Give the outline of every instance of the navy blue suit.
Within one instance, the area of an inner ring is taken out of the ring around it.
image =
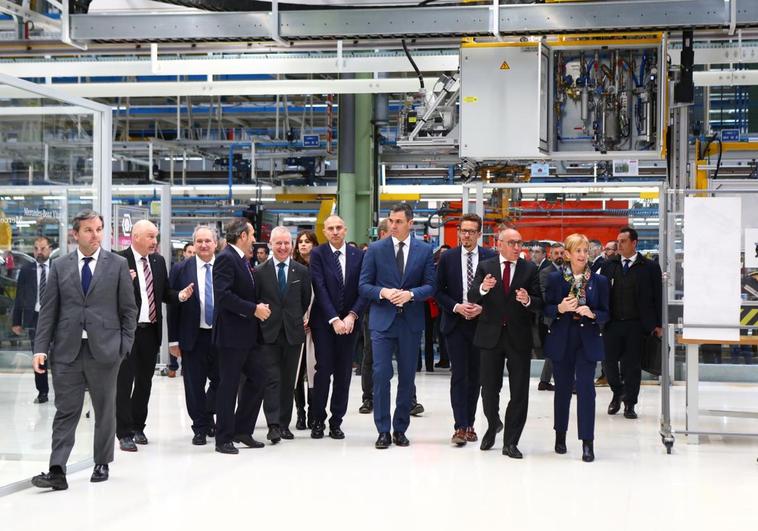
[[[370,301],[369,326],[372,342],[374,386],[374,420],[379,433],[390,432],[391,425],[395,432],[405,433],[410,422],[411,397],[413,393],[416,363],[421,336],[425,327],[424,308],[426,299],[435,294],[435,273],[431,246],[414,238],[410,239],[410,250],[404,249],[405,265],[402,277],[396,266],[396,257],[393,239],[388,237],[369,246],[363,261],[359,286],[360,294]],[[413,300],[398,308],[389,301],[379,297],[383,288],[407,290],[413,292]],[[392,420],[390,413],[390,382],[393,375],[392,354],[397,351],[398,383],[395,412]]]
[[[231,442],[235,434],[252,434],[262,402],[264,385],[263,371],[257,355],[259,327],[258,319],[254,315],[257,304],[255,285],[248,261],[239,255],[236,249],[229,244],[216,258],[213,270],[214,312],[212,340],[217,350],[220,380],[216,403],[217,419],[216,445]],[[235,413],[235,407],[241,374],[246,377]]]
[[[455,305],[462,303],[464,294],[468,292],[469,286],[463,286],[462,247],[457,247],[447,251],[441,255],[437,269],[436,299],[441,309],[440,330],[447,342],[451,365],[451,373],[450,394],[456,430],[474,426],[476,410],[480,391],[480,351],[473,341],[478,319],[467,320],[454,312]],[[496,256],[495,252],[478,246],[478,261],[483,261]]]
[[[33,347],[38,317],[38,312],[35,311],[38,290],[37,281],[37,269],[39,265],[36,261],[22,267],[19,273],[17,284],[16,297],[13,308],[12,317],[12,326],[21,326],[27,329],[30,341]],[[46,369],[44,374],[34,373],[36,390],[41,394],[47,395],[49,391],[48,374]],[[49,274],[51,262],[48,262],[47,274]],[[46,364],[42,364],[42,368],[46,368]]]
[[[352,360],[361,324],[360,318],[364,312],[368,301],[359,294],[358,286],[364,254],[361,250],[345,244],[345,266],[344,285],[340,267],[330,244],[316,246],[312,251],[309,262],[312,284],[315,296],[308,323],[314,339],[316,361],[313,392],[314,420],[323,424],[326,420],[326,405],[329,392],[330,381],[333,377],[330,427],[339,427],[347,410],[348,396],[352,367]],[[337,335],[328,320],[335,318],[343,318],[352,312],[356,317],[352,333],[345,335]]]
[[[577,320],[575,312],[559,313],[558,306],[569,293],[571,285],[565,280],[562,272],[554,272],[548,275],[543,309],[544,315],[552,320],[544,346],[545,356],[553,361],[555,384],[554,407],[554,428],[556,432],[565,433],[568,427],[570,404],[574,382],[576,382],[578,431],[578,438],[587,441],[594,441],[595,405],[595,395],[594,378],[596,363],[604,359],[604,346],[601,325],[609,320],[609,284],[606,278],[598,274],[592,274],[585,289],[587,305],[595,315],[595,320],[582,316]]]
[[[206,434],[212,425],[212,415],[215,410],[215,401],[219,383],[218,360],[216,349],[211,340],[213,328],[201,327],[201,304],[199,288],[200,282],[197,269],[197,258],[193,257],[182,261],[173,266],[169,278],[169,286],[173,289],[179,291],[194,283],[194,290],[192,296],[184,302],[177,305],[169,305],[167,314],[168,336],[170,343],[177,342],[182,354],[182,372],[187,410],[193,422],[192,429],[195,434]],[[210,380],[210,385],[206,393],[206,382]],[[206,274],[212,275],[212,269]]]

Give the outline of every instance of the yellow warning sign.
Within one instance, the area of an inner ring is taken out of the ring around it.
[[[478,97],[474,96],[468,96],[464,97],[464,102],[467,103],[474,103],[478,102]]]
[[[509,64],[505,61],[504,60],[500,67],[500,70],[510,70],[510,68]]]

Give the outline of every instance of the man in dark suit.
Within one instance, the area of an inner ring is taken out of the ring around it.
[[[67,489],[66,464],[74,445],[76,429],[83,409],[85,390],[89,390],[95,416],[94,453],[95,466],[90,479],[93,483],[105,481],[109,478],[109,463],[113,460],[116,425],[115,402],[116,382],[120,364],[131,348],[134,337],[137,313],[128,265],[123,258],[100,247],[103,235],[103,218],[91,209],[77,213],[73,220],[73,235],[78,245],[75,251],[55,261],[51,268],[40,311],[36,332],[33,363],[35,372],[40,373],[48,355],[53,376],[56,412],[53,422],[52,445],[49,472],[36,475],[31,483],[39,488]]]
[[[630,227],[624,227],[618,232],[618,254],[604,263],[600,273],[608,278],[610,285],[610,319],[604,330],[606,354],[605,371],[614,396],[608,407],[608,415],[616,415],[623,400],[625,418],[636,419],[635,405],[638,399],[641,380],[641,357],[645,337],[652,335],[662,337],[662,275],[660,267],[656,262],[647,259],[637,251],[638,232]],[[623,370],[623,383],[620,379]]]
[[[39,235],[34,241],[34,254],[35,262],[26,265],[20,269],[12,315],[12,332],[17,335],[22,335],[25,328],[28,332],[30,341],[33,347],[41,300],[43,298],[50,270],[50,256],[52,248],[47,237]],[[35,372],[35,384],[38,394],[33,402],[41,404],[48,402],[49,389],[47,367],[43,364],[40,373]]]
[[[593,273],[597,272],[602,266],[605,260],[602,243],[598,240],[594,239],[589,241],[589,259],[591,271]]]
[[[370,301],[369,328],[371,332],[373,356],[374,398],[374,419],[379,435],[375,445],[378,449],[388,448],[392,442],[399,446],[409,446],[409,441],[405,434],[409,424],[416,363],[421,335],[424,329],[424,307],[426,299],[434,295],[435,287],[435,273],[431,247],[412,237],[413,211],[409,205],[402,203],[391,208],[389,219],[391,237],[374,243],[370,246],[364,258],[359,285],[360,294]],[[393,417],[390,416],[390,382],[393,374],[392,353],[397,352],[398,378],[396,405]],[[395,431],[390,438],[390,427]]]
[[[499,418],[499,401],[506,359],[511,397],[506,410],[503,455],[519,459],[523,457],[517,446],[527,417],[531,351],[533,344],[531,330],[532,312],[540,312],[542,304],[537,268],[534,264],[518,257],[524,242],[516,229],[506,228],[499,232],[497,243],[499,256],[479,263],[475,277],[468,295],[468,300],[483,307],[474,338],[474,344],[481,349],[481,376],[483,409],[488,421],[488,428],[481,442],[481,450],[489,450],[494,444],[495,436],[504,427]]]
[[[538,271],[538,275],[541,295],[544,301],[544,299],[548,276],[554,272],[559,272],[563,270],[565,249],[564,244],[560,242],[555,242],[550,245],[549,259],[543,262],[542,266]],[[554,385],[550,383],[553,376],[553,369],[552,360],[545,356],[543,367],[538,385],[538,391],[554,391]],[[538,312],[537,316],[538,322],[538,334],[543,350],[545,344],[549,326],[552,320]]]
[[[239,442],[251,448],[260,448],[264,445],[252,437],[262,400],[265,380],[260,360],[259,331],[259,321],[265,321],[272,313],[267,304],[257,302],[254,277],[250,260],[253,255],[254,229],[246,218],[235,218],[226,225],[226,247],[216,257],[213,269],[214,317],[211,340],[217,351],[220,381],[216,401],[217,422],[215,451],[224,454],[239,454],[232,441]],[[240,393],[239,402],[235,413],[241,375],[245,377]]]
[[[440,259],[437,271],[437,288],[435,297],[442,309],[440,330],[447,342],[451,360],[451,371],[450,394],[454,420],[454,433],[450,441],[458,446],[478,440],[474,427],[475,417],[480,391],[480,351],[473,343],[478,317],[483,307],[468,301],[468,292],[473,282],[476,269],[480,262],[496,256],[496,253],[477,245],[478,240],[481,236],[482,220],[477,214],[466,214],[461,219],[458,229],[460,245],[444,253]]]
[[[169,279],[170,288],[177,291],[187,286],[194,286],[193,293],[184,303],[167,306],[169,350],[172,355],[182,359],[182,372],[187,410],[192,421],[193,438],[192,445],[203,445],[207,443],[206,437],[215,435],[213,415],[219,381],[217,352],[211,340],[214,314],[213,273],[217,235],[214,227],[207,225],[198,225],[193,232],[193,247],[195,254],[172,267]],[[210,386],[206,393],[206,385],[209,380]]]
[[[311,301],[311,281],[308,268],[292,259],[292,235],[286,227],[279,226],[272,229],[270,242],[274,256],[255,269],[256,293],[257,300],[270,306],[271,316],[261,323],[261,358],[266,379],[263,406],[269,430],[266,438],[276,445],[282,438],[289,440],[295,438],[289,427],[291,421],[297,372],[302,345],[305,340],[305,316]]]
[[[334,439],[344,439],[345,435],[341,428],[343,418],[347,410],[349,386],[351,378],[352,361],[362,317],[367,301],[357,292],[364,252],[359,249],[345,244],[345,237],[348,230],[340,216],[332,215],[325,220],[323,231],[329,243],[315,247],[311,252],[310,269],[315,297],[309,319],[309,325],[314,340],[316,360],[312,405],[315,421],[311,434],[311,438],[320,439],[324,435],[326,416],[326,405],[329,394],[330,381],[333,377],[331,403],[331,418],[329,422],[329,436]]]
[[[142,219],[136,222],[132,230],[132,243],[130,247],[118,253],[127,260],[133,282],[134,295],[138,310],[137,325],[132,351],[123,361],[119,372],[116,409],[117,417],[117,435],[121,451],[137,452],[137,444],[145,445],[149,443],[144,431],[148,414],[148,404],[159,350],[162,340],[162,303],[171,304],[186,300],[191,294],[193,287],[189,285],[181,294],[169,287],[167,270],[164,258],[156,253],[158,229],[151,221]]]

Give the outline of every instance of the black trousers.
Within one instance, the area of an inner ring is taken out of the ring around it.
[[[263,407],[268,426],[278,425],[282,428],[288,428],[291,421],[294,398],[294,390],[297,377],[298,365],[302,344],[290,345],[287,341],[283,327],[276,342],[272,344],[265,344],[260,347],[261,360],[265,378],[265,385]]]
[[[480,391],[480,376],[481,354],[478,347],[473,344],[473,339],[476,327],[476,321],[459,322],[452,332],[444,336],[444,340],[449,347],[451,370],[450,395],[453,412],[455,430],[474,426],[476,412]]]
[[[265,381],[265,377],[261,362],[260,346],[247,349],[217,348],[219,373],[219,384],[216,396],[216,414],[217,418],[216,439],[216,445],[231,442],[235,434],[249,434],[253,433],[262,402]],[[240,386],[241,376],[245,382]],[[235,413],[235,403],[237,408]]]
[[[219,376],[218,359],[216,350],[211,340],[212,331],[208,329],[200,329],[194,350],[182,352],[183,377],[185,393],[185,399],[188,413],[193,422],[192,429],[195,434],[206,434],[211,425],[212,416],[215,411],[216,396],[219,384]],[[209,380],[210,384],[206,391],[206,385]]]
[[[633,405],[637,403],[640,388],[641,376],[641,361],[644,333],[640,322],[636,320],[628,321],[610,321],[605,327],[604,332],[606,356],[605,370],[608,381],[615,397],[623,397],[624,404]],[[623,384],[620,378],[623,374]]]
[[[133,436],[135,431],[144,431],[148,414],[148,406],[152,384],[152,379],[156,366],[162,331],[158,323],[144,327],[138,326],[135,332],[134,344],[131,351],[122,361],[117,380],[117,401],[116,405],[117,421],[117,438]]]
[[[312,328],[316,359],[313,393],[313,415],[315,421],[325,423],[327,415],[326,408],[329,395],[330,383],[332,388],[330,408],[331,415],[329,426],[333,428],[340,427],[347,410],[349,389],[352,372],[352,361],[358,336],[356,331],[348,335],[338,335],[330,328]]]
[[[34,374],[36,391],[41,394],[49,394],[49,385],[48,378],[47,363],[45,362],[40,367],[46,371],[39,375],[35,370]],[[33,319],[33,327],[29,328],[28,331],[32,352],[34,351],[34,344],[36,329],[36,325],[38,317],[38,312],[35,312]]]
[[[544,346],[548,331],[548,327],[544,322],[541,316],[538,316],[538,322],[537,324],[538,334],[543,352],[544,362],[542,371],[540,377],[540,382],[549,383],[553,376],[553,364],[551,360],[544,356]]]
[[[499,421],[500,415],[499,411],[500,391],[502,387],[504,366],[507,365],[510,391],[510,398],[506,411],[505,418],[504,445],[518,444],[527,418],[529,390],[530,360],[530,352],[519,352],[511,346],[504,326],[495,349],[481,349],[481,364],[482,404],[489,426],[494,427]]]

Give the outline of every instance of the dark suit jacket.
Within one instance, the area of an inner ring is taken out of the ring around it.
[[[455,305],[462,302],[464,290],[463,281],[463,270],[461,260],[463,249],[459,246],[445,252],[441,256],[437,267],[436,286],[436,293],[435,298],[442,310],[440,318],[440,329],[443,334],[449,334],[453,332],[459,322],[466,321],[463,317],[453,311]],[[497,255],[494,251],[478,246],[479,263]]]
[[[179,304],[178,291],[171,289],[169,285],[167,269],[164,257],[154,252],[147,257],[153,278],[153,289],[156,306],[157,324],[156,330],[158,330],[157,337],[158,344],[160,345],[162,338],[162,303],[169,304]],[[130,269],[136,272],[137,268],[141,268],[143,264],[137,264],[133,253],[130,247],[116,253],[127,259],[128,264]],[[137,318],[139,322],[139,313],[142,303],[141,295],[138,275],[133,280],[135,302],[138,310]]]
[[[606,261],[605,257],[602,254],[596,258],[592,263],[590,267],[592,272],[595,273],[602,268],[603,265]]]
[[[218,347],[222,347],[243,350],[249,350],[258,344],[259,321],[254,315],[257,304],[255,285],[252,273],[245,258],[240,257],[236,250],[230,244],[216,256],[213,269],[214,307],[214,316],[212,338],[213,343]]]
[[[361,295],[367,298],[371,305],[369,316],[369,330],[385,331],[390,328],[398,314],[397,307],[387,300],[380,299],[380,291],[384,287],[411,291],[414,296],[413,300],[405,305],[403,313],[413,331],[422,332],[425,327],[424,307],[428,298],[433,296],[435,291],[435,271],[431,246],[412,237],[402,279],[396,266],[393,238],[389,237],[371,244],[364,258],[360,278],[359,288]]]
[[[22,326],[25,328],[35,328],[35,309],[37,298],[37,271],[38,263],[36,262],[27,264],[20,270],[17,284],[16,297],[14,302],[12,318],[12,326]],[[50,272],[50,267],[48,267],[48,276]]]
[[[636,259],[630,268],[630,274],[635,275],[637,287],[637,300],[642,328],[646,334],[652,333],[654,328],[662,326],[662,274],[659,264],[646,258],[638,252]],[[620,255],[616,255],[611,260],[607,260],[600,271],[609,281],[611,295],[610,299],[611,317],[613,314],[613,295],[614,278],[622,274],[623,268]]]
[[[305,342],[304,317],[311,302],[311,280],[309,271],[307,267],[291,259],[287,274],[287,288],[283,297],[279,294],[277,274],[273,258],[265,262],[254,271],[256,290],[256,296],[258,301],[269,305],[271,316],[260,324],[263,344],[275,344],[283,326],[288,344],[297,345]]]
[[[169,278],[169,285],[172,290],[180,291],[193,282],[194,290],[192,295],[189,299],[182,303],[167,306],[167,322],[169,342],[178,342],[181,351],[193,351],[199,331],[201,310],[199,296],[197,268],[196,258],[192,257],[176,264],[172,267]]]
[[[360,318],[362,316],[368,301],[359,294],[358,286],[364,253],[359,249],[346,244],[346,258],[344,289],[342,286],[341,273],[332,252],[331,246],[327,243],[316,247],[311,252],[309,265],[312,284],[315,297],[309,319],[309,327],[315,327],[326,328],[330,327],[329,320],[335,317],[342,318],[352,311]],[[359,330],[360,323],[356,323],[354,330]]]
[[[600,361],[604,359],[604,345],[602,335],[602,325],[609,319],[609,286],[606,278],[598,274],[593,274],[590,278],[586,291],[587,304],[596,316],[595,320],[582,316],[579,322],[580,328],[580,335],[585,359],[589,361]],[[547,358],[557,361],[563,359],[568,342],[569,327],[572,325],[574,312],[559,313],[557,307],[569,293],[570,285],[565,279],[561,272],[553,272],[548,276],[543,309],[544,313],[552,322],[545,341],[544,351]]]
[[[520,353],[526,353],[531,351],[533,344],[531,328],[534,313],[541,312],[542,302],[536,264],[522,259],[518,259],[508,295],[504,294],[499,255],[479,263],[473,283],[468,295],[468,301],[483,305],[483,311],[479,317],[474,342],[475,346],[485,349],[492,349],[497,345],[503,325],[503,320],[507,320],[506,330],[510,345]],[[483,280],[488,273],[497,279],[496,285],[484,296],[479,291]],[[521,288],[526,289],[531,299],[530,305],[526,307],[516,300],[516,291]]]

